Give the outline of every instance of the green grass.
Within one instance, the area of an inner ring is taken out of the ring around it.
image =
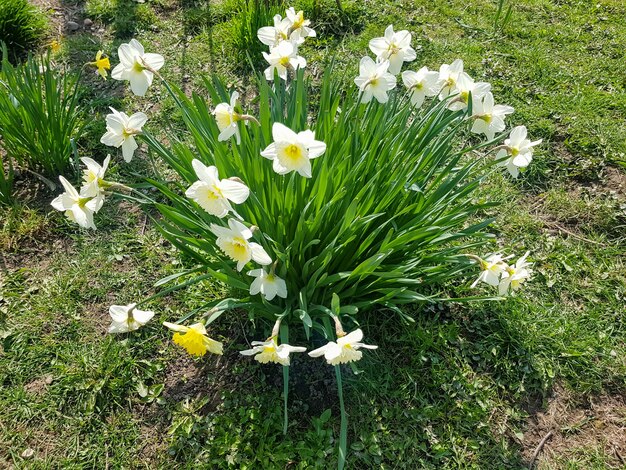
[[[511,124],[527,124],[532,136],[545,139],[528,174],[516,182],[507,177],[493,178],[484,188],[504,204],[494,212],[497,246],[519,253],[531,249],[537,274],[521,295],[504,302],[466,305],[434,305],[419,312],[415,324],[405,325],[388,312],[373,312],[361,320],[369,342],[380,346],[359,363],[360,375],[345,371],[345,393],[350,416],[348,468],[525,469],[535,446],[528,439],[532,429],[528,416],[545,407],[551,394],[564,387],[572,397],[596,399],[626,394],[626,271],[624,252],[626,217],[626,176],[616,168],[626,152],[626,108],[623,49],[626,42],[625,5],[619,0],[579,1],[526,0],[513,4],[512,20],[494,35],[493,21],[498,2],[356,2],[343,1],[347,15],[338,15],[334,1],[325,0],[313,20],[320,37],[301,49],[312,66],[333,53],[350,83],[370,38],[381,34],[388,22],[414,31],[414,43],[421,46],[414,69],[424,64],[432,68],[461,56],[472,76],[493,82],[496,100],[516,107]],[[158,321],[175,319],[213,297],[223,296],[222,286],[207,283],[150,303],[158,318],[132,337],[107,337],[108,305],[133,301],[154,292],[153,283],[185,262],[161,239],[142,213],[125,204],[106,205],[98,233],[79,232],[46,206],[53,196],[46,192],[0,214],[0,410],[0,465],[21,468],[147,467],[169,468],[332,468],[335,464],[340,415],[332,369],[303,356],[293,361],[289,432],[282,436],[282,371],[240,357],[237,351],[265,334],[265,326],[248,324],[245,315],[223,316],[211,332],[228,345],[224,357],[192,361],[174,346]],[[158,17],[157,28],[140,28],[138,39],[166,56],[165,76],[190,89],[200,89],[201,73],[216,72],[245,90],[250,80],[236,61],[234,4],[158,2],[145,5]],[[150,114],[149,126],[180,126],[172,106],[154,86],[144,100],[126,96],[117,82],[100,83],[94,77],[83,97],[95,119],[79,145],[82,153],[102,159],[109,149],[98,145],[102,118],[110,104]],[[545,451],[539,456],[540,468],[622,468],[614,453],[581,439],[559,456]],[[113,55],[120,41],[109,28],[100,45],[81,35],[68,37],[61,60],[80,66],[100,47]],[[112,172],[120,180],[133,178],[131,171],[147,171],[148,163],[138,158],[130,168],[119,163]],[[28,447],[36,452],[30,460],[20,457]],[[313,1],[298,3],[313,13]]]

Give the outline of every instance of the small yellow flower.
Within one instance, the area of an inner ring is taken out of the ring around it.
[[[205,326],[201,323],[196,323],[190,326],[186,326],[167,322],[163,322],[164,326],[176,332],[173,336],[173,341],[177,344],[185,349],[190,355],[199,356],[204,356],[207,351],[219,355],[223,354],[223,347],[222,343],[214,340],[206,336],[206,331]]]
[[[106,70],[110,70],[110,62],[108,57],[103,57],[103,51],[99,50],[96,55],[95,61],[89,63],[97,68],[97,72],[102,78],[106,80],[107,76]]]
[[[59,41],[57,40],[52,40],[49,45],[50,49],[52,53],[57,53],[60,51],[61,47],[61,45]]]

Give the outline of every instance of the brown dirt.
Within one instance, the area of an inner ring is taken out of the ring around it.
[[[605,183],[603,186],[611,193],[616,195],[621,201],[626,201],[626,172],[618,168],[610,166],[607,166],[604,170],[604,179]]]
[[[48,385],[52,383],[53,379],[52,375],[47,375],[42,377],[41,377],[34,380],[24,386],[26,392],[36,395],[40,395],[44,394],[47,389]]]
[[[289,389],[290,401],[295,404],[300,402],[304,413],[312,417],[316,417],[330,407],[334,413],[339,413],[337,387],[334,368],[328,366],[322,361],[311,358],[304,354],[294,354],[291,363],[289,381]],[[267,376],[271,378],[271,382],[278,390],[283,391],[283,381],[282,368],[272,363],[265,366]]]
[[[113,301],[108,301],[104,303],[92,303],[85,306],[85,308],[80,311],[81,319],[92,327],[96,333],[101,336],[106,336],[107,334],[108,328],[111,322],[111,318],[108,313],[109,306],[116,303]],[[113,297],[114,293],[111,293],[111,297]]]
[[[150,468],[157,459],[159,454],[167,451],[167,429],[165,429],[161,426],[147,425],[142,425],[141,428],[139,441],[144,443],[140,449],[139,449],[137,457],[139,461],[145,464],[146,468]]]
[[[221,402],[223,392],[235,384],[240,385],[249,379],[238,377],[236,381],[231,375],[236,363],[242,360],[241,356],[236,352],[222,356],[208,354],[200,360],[194,359],[181,350],[179,356],[168,363],[163,397],[174,402],[181,402],[188,398],[195,399],[202,397],[208,398],[207,404],[203,408],[203,412],[213,411]]]
[[[48,455],[57,455],[61,447],[64,445],[57,434],[53,430],[47,429],[43,429],[38,426],[20,425],[15,431],[19,433],[21,437],[24,437],[24,442],[18,451],[20,454],[29,449],[34,451],[31,457],[22,461],[20,467],[15,467],[13,459],[9,453],[10,446],[4,448],[0,440],[0,469],[31,468],[35,466],[34,462],[39,462],[46,459]]]
[[[534,412],[529,418],[523,441],[523,456],[528,463],[540,442],[549,432],[553,432],[539,453],[534,468],[540,469],[557,468],[564,458],[593,449],[601,451],[608,459],[611,468],[626,468],[626,397],[602,395],[588,398],[584,401],[577,400],[564,388],[559,386],[555,388],[545,408]]]
[[[23,269],[41,271],[47,271],[55,255],[61,252],[71,252],[73,241],[56,235],[44,228],[35,233],[28,236],[17,240],[11,250],[0,247],[0,272],[4,270],[9,271],[17,269]],[[42,236],[39,240],[37,234],[41,234]]]

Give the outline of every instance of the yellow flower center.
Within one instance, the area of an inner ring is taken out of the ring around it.
[[[401,49],[397,44],[392,42],[388,47],[389,53],[390,56],[398,53]]]
[[[145,68],[138,60],[135,60],[135,62],[132,69],[133,69],[133,71],[137,73],[142,72],[146,69]]]
[[[211,200],[216,200],[224,197],[222,192],[220,188],[216,185],[213,185],[207,188],[207,198]]]
[[[467,91],[463,91],[462,93],[461,91],[459,98],[462,102],[467,103],[469,96],[469,92]]]
[[[131,128],[124,128],[122,132],[124,139],[128,139],[128,138],[137,134],[139,132],[135,129]]]
[[[291,144],[285,148],[285,156],[289,159],[295,162],[299,160],[302,156],[301,148],[295,144]]]
[[[91,198],[87,198],[79,197],[77,203],[80,208],[84,208],[87,203],[91,200]]]
[[[234,116],[231,115],[230,109],[227,110],[221,107],[216,110],[215,115],[218,125],[219,129],[222,130],[226,128],[231,125],[234,120]]]
[[[97,175],[93,172],[89,170],[85,170],[83,179],[87,185],[91,183],[97,179]]]
[[[271,363],[279,363],[280,361],[277,354],[277,344],[275,340],[272,343],[272,344],[264,346],[262,351],[256,355],[255,359],[259,362],[263,364]]]
[[[279,64],[285,67],[288,65],[289,65],[289,57],[281,57]]]
[[[413,89],[417,91],[422,90],[424,88],[424,84],[421,82],[420,82],[413,85],[412,88]]]
[[[293,24],[292,28],[295,30],[303,26],[303,25],[305,21],[303,15],[303,11],[299,11],[297,14],[296,19]]]
[[[207,347],[205,341],[205,336],[191,327],[187,332],[183,333],[176,332],[173,336],[173,341],[185,349],[190,355],[201,356],[205,355],[207,351]]]
[[[492,119],[492,115],[490,114],[485,114],[480,117],[480,119],[481,119],[487,123],[487,124],[491,123]]]
[[[378,84],[379,80],[378,78],[374,78],[370,80],[369,81],[368,85],[374,87],[376,87]]]
[[[132,329],[134,325],[135,321],[135,320],[132,313],[132,309],[128,312],[128,316],[126,322],[130,329]]]
[[[519,149],[516,147],[511,147],[510,150],[511,155],[515,157],[516,156],[519,154]]]
[[[247,254],[247,244],[246,240],[240,237],[235,237],[232,241],[233,255],[235,259],[240,259],[244,258]]]

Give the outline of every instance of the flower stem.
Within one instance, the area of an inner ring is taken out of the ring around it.
[[[336,365],[335,369],[340,407],[341,417],[340,432],[339,447],[338,470],[343,470],[345,465],[347,448],[347,416],[344,405],[342,381],[340,366]]]
[[[106,188],[106,189],[123,191],[129,193],[133,193],[134,189],[121,183],[115,182],[110,182]]]
[[[475,255],[471,254],[467,254],[463,253],[462,256],[464,256],[476,262],[480,265],[482,265],[484,264],[484,260],[481,258]]]
[[[283,366],[283,381],[284,385],[283,390],[283,403],[284,407],[283,412],[284,416],[283,425],[283,434],[286,435],[288,427],[288,402],[289,380],[289,366]]]
[[[283,428],[283,434],[286,435],[288,427],[288,403],[289,381],[289,366],[283,366],[283,411],[284,415]],[[288,343],[289,339],[289,330],[287,325],[280,327],[280,318],[276,324],[280,330],[280,337],[281,343]]]

